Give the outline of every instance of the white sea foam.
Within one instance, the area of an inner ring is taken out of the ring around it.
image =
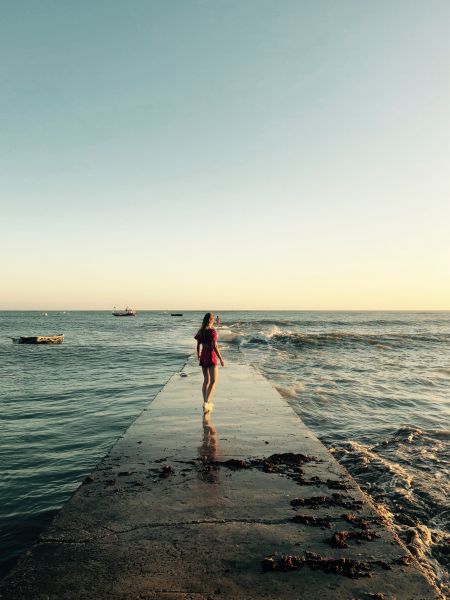
[[[302,382],[296,382],[290,385],[284,385],[278,384],[274,386],[277,390],[283,397],[290,398],[294,398],[298,396],[304,389],[306,385]]]

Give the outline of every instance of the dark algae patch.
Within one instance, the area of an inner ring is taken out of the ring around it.
[[[329,488],[329,489],[344,490],[354,489],[354,486],[350,483],[344,480],[338,479],[334,480],[328,479],[325,481],[321,480],[318,476],[314,476],[309,479],[305,479],[302,473],[295,478],[296,482],[300,485],[307,486],[325,486]]]
[[[246,460],[232,459],[224,461],[214,461],[213,465],[222,466],[233,470],[242,469],[247,469],[256,468],[269,473],[273,472],[293,476],[303,472],[301,470],[302,465],[308,462],[314,461],[319,462],[318,458],[314,456],[297,453],[276,453],[266,458]]]
[[[298,482],[304,482],[303,476],[302,465],[313,461],[320,462],[319,458],[315,456],[298,453],[276,453],[266,458],[259,458],[246,460],[233,458],[223,461],[213,461],[203,457],[194,461],[188,461],[194,466],[199,466],[202,473],[207,471],[216,470],[222,467],[234,471],[252,469],[256,469],[267,473],[271,473],[286,476]],[[165,478],[174,473],[173,468],[169,465],[165,465],[160,469],[149,469],[161,478]],[[312,478],[311,482],[307,485],[313,485],[322,483],[319,478]],[[163,458],[153,461],[156,463],[164,462],[168,458]],[[183,469],[186,471],[190,469]]]
[[[284,555],[278,558],[271,556],[264,558],[262,562],[262,568],[264,572],[301,570],[305,565],[311,569],[348,577],[354,579],[364,577],[371,577],[372,573],[370,569],[371,564],[367,561],[363,561],[347,558],[342,558],[336,559],[323,557],[317,553],[307,551],[302,555]]]
[[[286,555],[276,559],[270,556],[263,559],[262,564],[262,568],[264,572],[273,571],[280,571],[299,570],[304,564],[304,560],[301,556],[293,555]]]
[[[331,528],[331,517],[327,516],[323,517],[324,518],[315,517],[311,515],[304,515],[298,514],[290,519],[294,522],[312,526],[316,527],[320,527]]]
[[[351,524],[355,527],[366,530],[369,529],[369,522],[366,520],[358,516],[349,513],[341,515],[344,520]]]
[[[302,485],[318,485],[320,482],[319,478],[314,478],[310,481],[305,481],[302,466],[306,463],[314,461],[320,462],[319,458],[315,456],[288,452],[290,453],[276,453],[266,458],[245,460],[239,459],[230,459],[223,461],[203,461],[203,469],[206,464],[216,467],[223,467],[231,470],[256,469],[265,473],[274,474],[287,477]]]
[[[262,461],[274,465],[281,465],[294,467],[300,466],[305,463],[314,461],[319,462],[318,457],[310,455],[306,455],[301,453],[275,453]]]
[[[269,555],[263,559],[261,564],[263,572],[280,571],[285,571],[299,570],[305,566],[313,570],[320,570],[326,573],[330,573],[347,577],[354,579],[365,577],[372,577],[374,568],[379,567],[385,570],[390,570],[393,564],[398,564],[400,559],[395,559],[392,563],[381,560],[360,560],[349,558],[332,558],[324,557],[317,553],[309,551],[305,551],[302,555],[282,555],[280,558],[275,555]]]
[[[315,509],[330,507],[335,507],[337,506],[346,508],[352,510],[362,510],[362,502],[358,500],[355,500],[349,496],[338,493],[334,493],[330,496],[315,496],[308,498],[298,498],[291,500],[291,506],[296,507],[300,506]]]
[[[361,541],[372,541],[380,536],[373,531],[369,530],[365,530],[363,531],[338,531],[333,534],[332,537],[326,540],[325,541],[333,547],[338,548],[349,548],[349,541],[354,540],[358,543],[361,543]]]

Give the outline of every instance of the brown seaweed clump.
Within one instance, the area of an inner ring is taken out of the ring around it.
[[[350,523],[355,527],[366,530],[369,529],[369,522],[366,520],[350,513],[346,513],[341,515],[342,518],[349,523]]]
[[[267,557],[262,561],[262,565],[263,571],[282,571],[299,570],[303,566],[304,562],[303,558],[299,556],[295,555],[284,555],[279,558],[275,559],[271,556]]]
[[[331,573],[348,577],[354,579],[362,577],[371,577],[370,565],[367,561],[363,561],[346,558],[335,559],[322,557],[322,556],[313,552],[305,552],[304,556],[294,555],[284,555],[280,558],[276,558],[269,556],[263,559],[262,564],[263,571],[283,571],[300,570],[304,565],[314,570],[321,570],[326,573]]]
[[[290,519],[294,522],[317,527],[331,528],[331,516],[326,516],[322,518],[318,517],[315,517],[311,515],[302,515],[298,514]]]
[[[324,540],[328,543],[333,547],[340,548],[349,548],[349,540],[356,540],[358,544],[362,541],[372,541],[375,539],[380,537],[376,532],[369,530],[363,531],[339,531],[335,532],[331,538]]]
[[[276,566],[278,565],[272,556],[268,556],[263,559],[261,564],[263,572],[273,571],[277,570]]]
[[[326,573],[331,573],[348,577],[352,579],[367,577],[372,577],[372,573],[370,570],[370,562],[346,558],[334,559],[320,557],[320,559],[306,559],[305,562],[311,569],[319,569]]]
[[[316,456],[301,454],[303,453],[276,453],[263,460],[264,462],[268,462],[275,465],[289,465],[295,467],[301,464],[313,461],[317,461],[319,460]]]
[[[338,506],[353,510],[362,510],[362,502],[358,500],[355,500],[349,496],[338,493],[334,493],[330,496],[315,496],[308,498],[298,498],[291,500],[290,504],[294,507],[300,506],[315,509]]]
[[[284,475],[293,479],[296,481],[304,483],[302,465],[308,462],[320,460],[315,456],[298,453],[276,453],[266,458],[249,460],[231,459],[224,461],[205,461],[217,467],[224,467],[232,470],[251,469],[257,469],[266,473],[270,473]],[[311,485],[315,484],[315,481],[307,484]]]

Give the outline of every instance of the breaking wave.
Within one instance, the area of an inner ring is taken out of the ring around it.
[[[450,340],[450,335],[434,335],[434,336],[419,334],[376,334],[345,332],[328,332],[324,333],[280,333],[270,336],[273,343],[289,344],[298,347],[325,347],[337,345],[362,345],[377,346],[381,345],[387,347],[414,345],[432,343],[448,343]]]
[[[450,334],[425,335],[418,333],[403,334],[399,333],[388,333],[384,334],[372,333],[359,333],[344,331],[335,331],[307,333],[303,333],[288,331],[283,331],[277,326],[273,325],[270,331],[256,333],[247,335],[234,332],[230,337],[224,337],[222,341],[240,344],[261,345],[271,344],[278,347],[285,346],[294,347],[298,349],[307,348],[326,348],[336,346],[368,346],[375,346],[382,349],[401,348],[423,344],[450,344]],[[448,374],[450,370],[442,369],[442,374]]]
[[[448,533],[450,526],[450,511],[447,506],[447,499],[450,495],[449,462],[449,452],[450,430],[426,430],[411,426],[403,426],[389,435],[386,439],[372,445],[351,441],[336,444],[329,439],[324,441],[338,460],[344,465],[363,489],[371,496],[383,513],[391,522],[399,536],[427,573],[439,586],[444,595],[450,593],[448,581],[448,556],[450,539]]]

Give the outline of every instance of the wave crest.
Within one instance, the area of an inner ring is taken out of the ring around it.
[[[304,333],[292,333],[285,332],[281,333],[276,333],[269,338],[271,342],[277,344],[290,345],[298,348],[307,347],[316,347],[320,348],[327,347],[334,345],[368,345],[377,346],[383,349],[388,349],[398,346],[404,347],[410,344],[431,343],[447,343],[450,339],[449,335],[398,334],[379,334],[344,332]]]

